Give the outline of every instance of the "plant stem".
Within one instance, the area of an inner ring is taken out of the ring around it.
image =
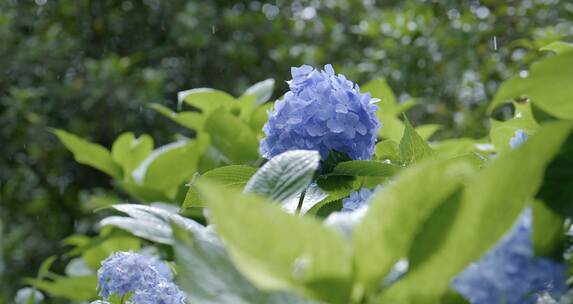
[[[306,189],[301,192],[298,203],[295,213],[295,215],[299,215],[303,204],[306,192]]]

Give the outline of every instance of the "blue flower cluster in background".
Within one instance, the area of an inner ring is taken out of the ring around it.
[[[261,142],[260,151],[262,156],[269,159],[283,152],[296,149],[315,150],[319,151],[322,159],[326,158],[331,150],[344,153],[353,159],[364,160],[371,159],[373,154],[378,130],[381,126],[375,114],[377,107],[370,95],[360,93],[358,86],[341,75],[336,75],[331,65],[326,65],[323,71],[317,70],[310,66],[304,65],[298,68],[291,68],[292,79],[289,83],[290,91],[285,94],[284,99],[276,102],[274,110],[269,112],[269,120],[262,129],[267,136]]]
[[[351,193],[347,198],[343,199],[342,203],[343,207],[341,210],[343,212],[352,212],[357,210],[362,207],[367,205],[370,198],[379,188],[374,189],[362,188],[358,190]]]
[[[509,140],[509,144],[512,149],[515,149],[523,144],[528,139],[528,135],[522,130],[520,129],[516,131],[513,137]]]
[[[453,282],[453,288],[468,299],[473,304],[524,304],[535,303],[539,295],[548,294],[554,297],[558,297],[567,291],[566,281],[567,277],[567,268],[565,264],[544,258],[535,257],[531,240],[532,228],[532,213],[530,209],[526,209],[512,229],[500,242],[497,246],[478,261],[467,267]]]
[[[122,297],[130,293],[133,293],[130,301],[135,304],[181,304],[185,303],[185,295],[173,281],[173,277],[171,271],[166,263],[159,260],[157,258],[131,252],[117,252],[112,255],[102,262],[102,266],[98,271],[98,283],[99,295],[107,300],[113,294]]]

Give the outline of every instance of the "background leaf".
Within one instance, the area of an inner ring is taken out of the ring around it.
[[[52,131],[66,147],[69,150],[73,153],[75,160],[79,163],[87,165],[106,173],[114,178],[121,179],[122,175],[122,171],[120,166],[114,162],[109,151],[103,146],[89,142],[75,135],[62,130],[53,129]]]
[[[523,78],[518,76],[510,79],[503,83],[488,108],[490,112],[500,105],[512,99],[526,95],[540,108],[544,111],[556,117],[564,119],[573,119],[573,92],[567,84],[573,82],[573,73],[569,73],[573,68],[573,52],[566,52],[540,61],[532,66],[527,77]]]
[[[205,178],[213,182],[215,182],[221,185],[235,188],[238,190],[242,190],[250,179],[258,169],[249,166],[239,165],[232,165],[217,168],[209,171],[199,177],[195,177],[201,179]],[[191,183],[188,191],[181,208],[202,207],[204,203],[196,187]]]
[[[272,96],[275,84],[275,79],[270,78],[257,83],[256,83],[247,89],[244,94],[246,95],[253,94],[256,96],[256,104],[262,104],[268,101]]]

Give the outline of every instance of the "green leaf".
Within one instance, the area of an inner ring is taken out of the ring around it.
[[[522,130],[530,135],[535,132],[539,126],[533,117],[530,102],[524,102],[522,103],[514,103],[515,111],[513,118],[503,122],[494,120],[490,120],[491,125],[490,134],[491,141],[494,145],[498,153],[505,153],[512,149],[509,144],[510,139],[514,136],[517,130]]]
[[[370,176],[387,177],[392,176],[398,172],[401,167],[396,165],[386,163],[378,161],[358,160],[353,160],[339,163],[333,170],[330,175],[360,176]]]
[[[262,129],[264,125],[268,120],[268,116],[267,112],[272,108],[274,104],[270,102],[261,105],[255,108],[252,112],[248,120],[250,126],[252,130],[254,130],[257,134],[261,134],[263,133]]]
[[[301,192],[306,189],[311,182],[314,174],[318,168],[320,163],[320,156],[317,151],[301,150],[293,150],[285,152],[274,157],[258,170],[245,186],[245,192],[250,192],[259,194],[267,197],[276,202],[280,202]]]
[[[204,114],[208,114],[220,107],[229,107],[237,103],[234,97],[222,91],[217,90],[208,88],[198,88],[184,91],[178,93],[178,97],[179,105],[183,102],[188,104],[201,110]]]
[[[340,175],[342,176],[331,175],[333,176],[320,176],[317,180],[317,184],[327,195],[327,197],[323,199],[310,208],[305,214],[319,215],[317,214],[322,208],[335,202],[347,196],[352,192],[356,190],[361,187],[360,183],[358,181],[355,177]]]
[[[274,88],[275,84],[275,80],[270,78],[263,81],[256,83],[250,87],[245,91],[244,95],[251,95],[251,94],[256,96],[256,104],[263,104],[271,98]]]
[[[97,291],[95,287],[97,286],[97,276],[93,275],[88,276],[66,277],[60,277],[52,281],[45,280],[38,282],[38,288],[54,297],[58,297],[76,301],[83,301],[94,300],[97,296]]]
[[[566,231],[565,226],[565,217],[552,210],[542,201],[537,200],[532,203],[533,223],[533,229],[531,238],[534,250],[536,256],[542,256],[558,260],[562,259],[565,241],[565,235]]]
[[[181,227],[198,235],[202,235],[204,233],[204,227],[195,221],[188,219],[177,214],[160,208],[142,205],[128,204],[113,205],[113,208],[128,215],[127,217],[123,216],[111,216],[103,219],[99,224],[101,226],[114,226],[127,231],[134,235],[157,243],[166,244],[174,244],[173,240],[172,223]]]
[[[540,51],[550,51],[554,52],[558,54],[564,53],[569,51],[573,51],[573,43],[569,43],[562,41],[556,41],[549,44],[544,47],[540,48]]]
[[[166,117],[179,124],[185,127],[198,131],[202,130],[205,119],[203,114],[198,112],[188,111],[181,112],[177,113],[162,105],[155,103],[153,103],[148,106],[154,110]]]
[[[254,133],[244,122],[221,107],[220,109],[214,111],[207,119],[204,130],[210,135],[211,144],[227,158],[230,163],[237,164],[244,164],[255,161],[259,158],[258,149],[259,142]]]
[[[294,295],[279,291],[273,292],[259,290],[242,275],[232,263],[227,253],[216,237],[206,238],[175,226],[174,231],[176,241],[174,245],[176,261],[179,267],[178,274],[178,280],[182,288],[187,294],[190,301],[194,303],[214,304],[223,303],[245,304],[258,303],[262,304],[269,303],[301,303],[310,303],[310,301],[304,300]]]
[[[501,156],[488,167],[481,171],[468,182],[463,192],[460,205],[444,234],[426,259],[417,263],[416,267],[411,267],[405,277],[389,288],[382,295],[381,301],[392,303],[418,303],[422,300],[433,304],[447,289],[453,277],[472,261],[476,260],[492,247],[511,227],[525,206],[536,192],[541,183],[545,167],[557,153],[573,126],[570,122],[548,123],[541,127],[538,133],[517,149]],[[502,205],[504,212],[499,212]]]
[[[377,159],[382,160],[390,160],[391,162],[399,164],[401,160],[400,160],[398,143],[392,140],[385,140],[376,144],[375,149],[375,155]]]
[[[402,164],[408,165],[417,162],[422,159],[427,157],[433,155],[433,151],[428,144],[415,130],[407,119],[406,119],[404,132],[401,140],[399,146],[399,154]]]
[[[242,190],[249,180],[255,173],[258,170],[250,166],[240,165],[230,165],[211,170],[200,176],[201,179],[205,178],[226,187],[231,187]],[[181,208],[202,207],[204,204],[197,189],[192,183],[190,186]]]
[[[75,160],[79,163],[93,167],[117,179],[122,179],[122,170],[120,166],[114,162],[109,151],[103,146],[89,142],[75,135],[62,130],[54,129],[52,131],[66,147],[69,150],[73,153]]]
[[[129,177],[131,172],[153,151],[153,140],[150,136],[145,134],[136,139],[133,133],[127,132],[120,135],[113,144],[111,154],[114,161],[122,166],[124,174],[124,178]]]
[[[369,209],[363,220],[356,228],[353,234],[353,243],[355,254],[356,277],[359,285],[371,291],[376,288],[385,276],[399,260],[407,255],[418,232],[424,221],[431,215],[435,208],[441,204],[462,186],[462,182],[474,172],[473,166],[465,161],[460,159],[448,160],[436,160],[430,159],[403,170],[394,182],[385,186],[372,197]]]
[[[199,148],[196,141],[188,141],[182,140],[161,147],[153,151],[132,173],[133,179],[137,185],[144,186],[151,189],[162,192],[171,197],[177,189],[183,182],[188,180],[196,171],[199,154]]]
[[[503,83],[488,108],[488,112],[491,112],[500,105],[513,99],[525,95],[531,99],[540,109],[558,118],[565,119],[573,119],[573,91],[568,84],[573,83],[573,65],[573,52],[566,52],[543,60],[533,65],[530,70],[528,77],[524,78],[517,76],[510,79]]]
[[[350,288],[350,277],[352,269],[350,249],[341,236],[310,217],[297,217],[286,213],[279,207],[257,195],[245,194],[201,181],[198,186],[210,209],[210,216],[236,265],[242,273],[259,287],[268,290],[284,289],[301,293],[308,297],[334,303],[348,303]]]
[[[542,185],[537,197],[544,202],[553,210],[559,214],[568,217],[573,216],[573,170],[570,168],[573,168],[573,135],[570,135],[562,147],[561,150],[557,156],[549,165],[546,170]]]

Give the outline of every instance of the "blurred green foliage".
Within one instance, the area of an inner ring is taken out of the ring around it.
[[[360,1],[340,0],[318,1],[196,1],[40,0],[30,1],[0,0],[0,125],[0,241],[0,302],[9,300],[23,277],[34,276],[39,265],[47,256],[62,252],[61,239],[75,232],[90,234],[94,222],[93,209],[119,201],[105,189],[122,187],[110,183],[105,175],[75,163],[71,156],[49,131],[48,127],[64,129],[107,147],[124,131],[150,134],[158,146],[173,141],[175,132],[194,137],[194,132],[180,128],[145,106],[155,102],[175,109],[177,91],[197,87],[212,87],[239,95],[251,84],[271,77],[277,81],[274,98],[285,92],[289,67],[303,64],[320,65],[332,62],[337,70],[359,83],[383,76],[402,102],[416,98],[419,104],[408,111],[409,117],[420,123],[439,123],[447,126],[436,137],[459,135],[477,137],[486,136],[485,105],[505,78],[524,72],[531,61],[539,56],[538,48],[558,40],[570,41],[573,37],[573,3],[563,0],[485,1]]]

